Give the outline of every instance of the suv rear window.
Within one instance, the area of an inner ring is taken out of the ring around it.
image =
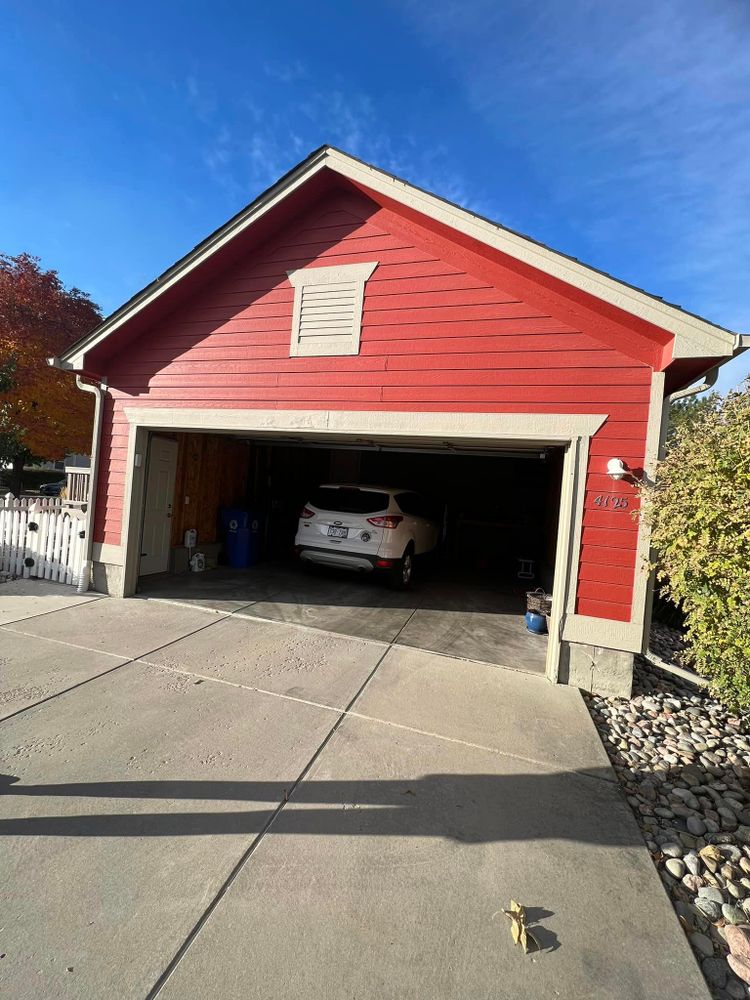
[[[309,502],[315,507],[321,510],[355,514],[368,514],[385,510],[389,504],[389,496],[385,493],[369,490],[363,490],[352,488],[322,487],[314,491]]]

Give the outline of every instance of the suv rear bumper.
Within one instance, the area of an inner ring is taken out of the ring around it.
[[[369,572],[374,570],[387,569],[392,565],[393,559],[384,560],[377,556],[372,556],[360,553],[354,553],[317,547],[301,546],[298,551],[299,558],[306,561],[322,565],[328,565],[360,571]],[[388,561],[389,566],[380,566],[376,563]]]

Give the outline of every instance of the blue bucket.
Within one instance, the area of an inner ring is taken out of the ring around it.
[[[525,618],[526,628],[530,633],[542,635],[547,634],[547,622],[545,616],[537,612],[531,611],[526,611]]]

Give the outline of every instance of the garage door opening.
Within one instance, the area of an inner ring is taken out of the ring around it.
[[[445,441],[428,448],[358,441],[337,443],[197,433],[151,434],[147,471],[138,590],[145,596],[189,603],[251,617],[278,620],[386,642],[392,642],[544,674],[548,638],[529,633],[525,626],[526,592],[538,588],[550,593],[554,576],[563,456],[562,447],[512,448],[469,448]],[[426,500],[439,527],[439,542],[428,558],[416,559],[412,586],[404,592],[388,589],[386,570],[361,572],[302,564],[294,548],[300,513],[325,483],[382,486],[418,494]],[[229,567],[223,509],[247,511],[255,533],[253,564],[244,570]],[[166,527],[157,559],[152,550],[159,542],[159,495]],[[208,568],[194,573],[189,561],[200,552]],[[186,546],[186,532],[195,529],[195,546]]]

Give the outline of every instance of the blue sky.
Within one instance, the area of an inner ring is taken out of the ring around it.
[[[38,0],[32,4],[5,5],[0,16],[0,251],[34,253],[110,311],[229,217],[306,154],[326,141],[739,332],[750,332],[750,8],[746,0],[636,0],[616,5],[594,0],[402,0],[393,4],[191,2],[105,2]],[[750,372],[747,354],[725,367],[718,386],[727,389]]]

